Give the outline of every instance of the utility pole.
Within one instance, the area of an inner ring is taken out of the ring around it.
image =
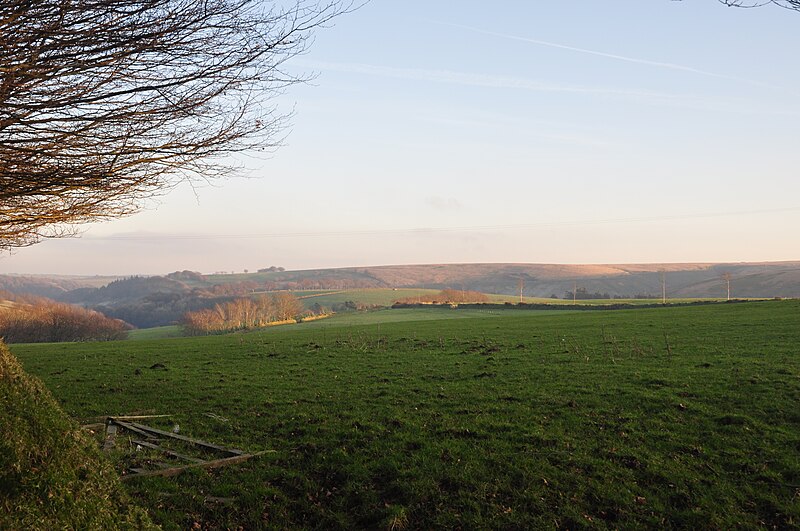
[[[666,273],[664,269],[660,269],[662,270],[659,270],[662,288],[662,304],[666,304]]]
[[[732,276],[730,272],[727,272],[722,275],[722,278],[726,281],[727,291],[727,300],[730,301],[730,284],[731,276]]]
[[[523,303],[524,280],[522,277],[521,277],[518,278],[519,298],[519,303]]]
[[[573,301],[574,305],[576,303],[577,289],[577,281],[574,281],[573,290]]]

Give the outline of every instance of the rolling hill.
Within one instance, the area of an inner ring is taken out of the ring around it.
[[[387,305],[418,290],[455,289],[518,297],[521,283],[524,297],[570,298],[574,289],[603,298],[661,298],[663,273],[668,298],[718,298],[726,296],[726,282],[722,276],[729,274],[732,298],[800,297],[800,262],[763,262],[756,263],[623,264],[575,265],[538,264],[444,264],[359,267],[288,271],[274,270],[255,273],[202,275],[191,271],[174,272],[164,276],[108,277],[20,276],[0,275],[0,289],[15,293],[47,294],[51,298],[95,309],[143,328],[174,323],[187,311],[193,311],[248,294],[280,290],[294,291],[309,305],[316,303],[329,306],[350,301],[368,306],[376,304]]]
[[[726,293],[722,274],[730,273],[732,295],[738,297],[800,297],[800,262],[763,262],[759,263],[726,263],[561,265],[551,264],[442,264],[363,267],[206,276],[207,281],[218,283],[232,283],[245,281],[270,282],[296,289],[337,289],[364,287],[391,288],[467,289],[489,293],[518,295],[520,278],[524,283],[524,295],[534,297],[562,296],[576,287],[583,288],[590,293],[600,292],[613,297],[634,297],[638,295],[661,296],[661,271],[665,273],[668,296],[674,298],[723,297]]]

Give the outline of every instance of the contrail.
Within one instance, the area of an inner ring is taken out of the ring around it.
[[[612,59],[627,62],[686,72],[711,77],[741,82],[761,87],[785,91],[786,88],[768,84],[750,79],[716,73],[687,66],[673,63],[656,61],[615,54],[536,39],[495,32],[456,23],[431,21],[436,24],[454,27],[486,35],[544,46]]]

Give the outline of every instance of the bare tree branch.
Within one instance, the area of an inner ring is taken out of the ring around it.
[[[29,245],[45,237],[72,235],[76,224],[135,213],[145,199],[164,192],[180,180],[216,179],[231,170],[220,161],[224,156],[246,150],[275,148],[287,119],[274,105],[274,97],[287,87],[304,80],[283,70],[285,62],[305,50],[312,31],[351,7],[338,0],[323,2],[300,0],[287,7],[259,0],[4,0],[0,5],[0,250]]]
[[[751,8],[760,7],[771,4],[791,10],[800,10],[800,0],[718,0],[722,3],[730,7]]]

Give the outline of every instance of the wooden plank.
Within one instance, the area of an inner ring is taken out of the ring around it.
[[[152,470],[145,468],[137,467],[133,467],[127,470],[130,472],[133,472],[134,474],[147,473],[151,472]],[[157,466],[161,467],[161,470],[165,470],[171,468],[173,468],[172,465],[161,463],[155,462],[157,463],[151,463]]]
[[[151,418],[164,417],[168,417],[173,416],[168,414],[161,414],[157,415],[153,414],[154,415],[107,415],[91,417],[82,418],[81,420],[87,423],[96,422],[107,421],[108,418],[113,418],[125,420],[133,420]]]
[[[137,440],[133,440],[132,443],[148,448],[160,451],[167,455],[188,461],[195,463],[204,463],[207,461],[205,460],[181,454],[146,441]]]
[[[114,448],[116,439],[117,431],[117,426],[113,424],[109,423],[106,427],[105,438],[104,443],[102,449],[104,451],[109,451]]]
[[[173,415],[167,414],[155,414],[151,415],[131,415],[117,416],[111,417],[115,419],[126,420],[136,420],[152,418],[159,418],[170,417]]]
[[[151,434],[138,428],[130,423],[118,420],[115,418],[109,418],[109,423],[118,425],[128,430],[138,434],[144,437],[151,437]]]
[[[135,473],[122,476],[121,480],[126,481],[134,478],[159,476],[168,477],[177,475],[189,469],[196,468],[203,468],[208,469],[221,467],[243,462],[255,456],[261,455],[266,452],[261,452],[254,454],[244,454],[217,460],[209,461],[199,464],[194,464],[160,470],[148,471],[138,471],[142,469],[133,469]]]
[[[128,424],[140,430],[148,433],[180,440],[195,445],[212,449],[221,452],[228,453],[235,456],[245,455],[245,452],[241,450],[228,448],[210,443],[200,440],[191,438],[170,432],[161,430],[133,422]]]

